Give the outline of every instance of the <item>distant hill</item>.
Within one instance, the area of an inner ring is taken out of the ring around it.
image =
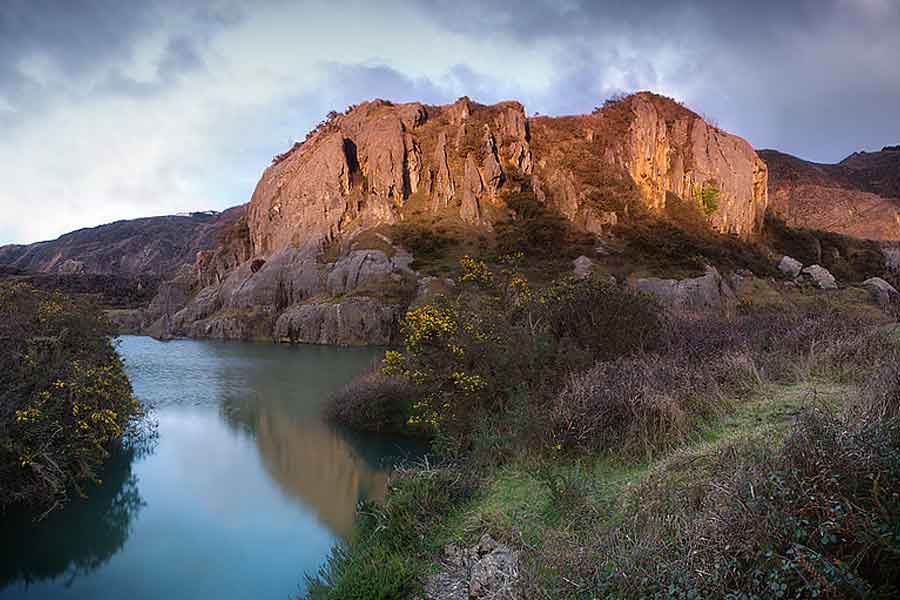
[[[68,233],[54,240],[24,245],[8,245],[0,247],[0,266],[17,269],[31,273],[105,275],[128,277],[170,275],[183,265],[194,263],[197,252],[215,247],[221,229],[245,215],[247,206],[243,205],[220,212],[215,211],[125,220]]]
[[[823,164],[811,162],[773,150],[762,150],[758,152],[769,167],[769,206],[791,226],[831,231],[863,238],[882,240],[900,240],[900,146],[887,146],[877,152],[857,152],[835,164]]]

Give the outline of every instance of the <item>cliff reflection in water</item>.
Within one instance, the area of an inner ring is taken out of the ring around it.
[[[360,434],[335,427],[322,421],[320,409],[330,394],[380,355],[378,351],[358,350],[358,361],[351,361],[347,366],[348,373],[336,372],[331,353],[315,347],[290,348],[303,357],[294,364],[281,361],[260,361],[255,369],[248,370],[242,386],[230,386],[228,390],[254,390],[250,393],[225,393],[221,407],[222,413],[229,424],[254,436],[264,468],[285,494],[300,501],[316,513],[321,522],[337,536],[346,539],[351,531],[358,501],[383,499],[390,469],[396,462],[422,453],[422,447],[405,439]],[[282,347],[274,350],[287,351]]]
[[[8,513],[0,519],[0,600],[92,600],[99,598],[190,600],[207,596],[226,599],[296,597],[303,573],[313,573],[321,566],[334,542],[350,533],[358,500],[383,497],[389,467],[410,450],[396,440],[375,436],[358,436],[330,427],[320,416],[327,397],[366,368],[382,353],[378,350],[278,346],[271,344],[202,342],[190,340],[163,342],[141,337],[123,337],[119,349],[136,394],[155,407],[153,415],[158,422],[158,438],[150,453],[137,457],[127,453],[112,457],[102,487],[87,489],[88,500],[77,500],[36,526],[27,518]]]

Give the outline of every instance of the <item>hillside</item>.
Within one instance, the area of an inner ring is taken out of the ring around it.
[[[822,164],[810,162],[773,150],[762,150],[758,153],[768,165],[770,206],[791,226],[831,231],[862,238],[881,240],[900,240],[900,146],[888,146],[877,152],[857,152],[835,164]]]
[[[68,233],[54,240],[24,245],[9,245],[0,247],[0,265],[33,273],[107,275],[128,277],[145,276],[170,276],[182,265],[194,263],[197,252],[215,247],[220,229],[241,217],[246,210],[243,205],[220,212],[208,212],[125,220]]]
[[[534,270],[547,277],[580,253],[593,253],[596,241],[622,227],[688,207],[702,229],[746,241],[760,231],[767,203],[766,167],[747,142],[708,124],[695,113],[668,98],[645,92],[608,102],[589,115],[527,118],[523,106],[514,100],[486,106],[464,97],[450,105],[396,104],[379,99],[333,113],[302,141],[275,158],[259,180],[249,205],[246,225],[213,250],[200,254],[192,281],[164,289],[166,311],[154,313],[159,331],[179,335],[232,338],[265,337],[315,343],[391,343],[397,340],[397,321],[412,301],[435,283],[424,276],[452,277],[456,259],[465,254],[491,256],[530,249],[542,255]]]

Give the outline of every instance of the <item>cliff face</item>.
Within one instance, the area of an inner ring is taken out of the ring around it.
[[[121,221],[68,233],[55,240],[25,245],[11,245],[0,247],[0,264],[34,273],[109,275],[129,277],[154,275],[169,276],[181,266],[193,264],[198,251],[216,248],[219,230],[244,215],[245,207],[241,206],[218,213],[196,213]]]
[[[267,255],[286,247],[322,246],[373,226],[402,220],[411,206],[445,216],[448,212],[471,225],[490,227],[503,209],[502,195],[513,174],[530,178],[537,194],[581,227],[594,232],[623,217],[634,204],[657,213],[665,208],[668,193],[691,199],[705,189],[715,189],[715,207],[708,211],[712,227],[748,238],[760,225],[767,202],[766,167],[746,141],[708,125],[699,116],[666,98],[641,92],[586,116],[527,119],[521,104],[510,101],[487,107],[463,98],[451,105],[393,104],[383,101],[366,102],[322,124],[306,141],[280,157],[265,171],[250,201],[249,221],[253,255]]]
[[[334,114],[265,170],[252,196],[244,228],[216,248],[199,254],[194,276],[198,293],[181,309],[175,304],[157,328],[171,334],[219,337],[271,336],[292,341],[319,343],[395,343],[399,316],[415,295],[417,276],[409,267],[412,257],[387,239],[387,250],[353,250],[353,240],[362,232],[414,218],[488,233],[507,214],[506,197],[525,192],[560,212],[578,228],[595,234],[638,213],[662,213],[674,196],[700,203],[711,227],[747,238],[759,229],[767,203],[767,168],[746,141],[706,124],[698,115],[668,99],[645,92],[609,104],[587,116],[527,118],[521,104],[511,101],[485,107],[464,97],[451,105],[395,104],[379,100],[364,103],[341,114]]]
[[[707,197],[704,209],[713,228],[747,238],[760,228],[767,203],[767,168],[746,141],[709,125],[699,116],[671,100],[648,93],[640,93],[609,104],[589,116],[533,119],[535,156],[541,180],[547,182],[547,195],[564,214],[590,231],[598,231],[603,224],[627,218],[630,207],[635,207],[657,213],[662,212],[672,195],[700,202]]]
[[[809,162],[774,150],[763,150],[759,153],[770,167],[769,190],[773,210],[779,214],[788,225],[830,231],[867,239],[882,240],[900,240],[900,147],[885,147],[882,151],[856,153],[835,164],[821,164]]]

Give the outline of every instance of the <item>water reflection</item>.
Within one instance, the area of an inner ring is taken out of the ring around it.
[[[67,588],[79,576],[89,573],[107,563],[124,545],[130,534],[132,521],[145,504],[140,495],[136,478],[132,471],[132,461],[135,455],[135,449],[115,449],[104,468],[101,477],[103,484],[98,487],[87,485],[88,498],[74,498],[64,510],[51,513],[42,521],[35,523],[33,513],[21,510],[4,515],[2,542],[0,546],[0,590],[15,580],[27,584],[50,578],[61,578]],[[77,531],[79,535],[63,535],[67,531]]]
[[[379,351],[187,341],[162,343],[146,338],[124,338],[120,350],[137,395],[153,404],[159,424],[157,445],[149,456],[117,455],[109,462],[103,486],[35,526],[22,516],[5,515],[0,521],[0,598],[200,598],[283,598],[296,595],[304,573],[316,571],[336,539],[349,535],[358,500],[383,498],[389,467],[402,457],[422,451],[395,439],[353,434],[330,426],[321,419],[321,406],[327,396],[372,363]]]
[[[328,354],[321,355],[318,348],[305,348],[301,352],[302,364],[286,368],[280,361],[261,361],[262,367],[247,371],[245,384],[232,389],[254,390],[252,394],[225,392],[221,407],[222,415],[233,428],[253,435],[264,467],[285,494],[295,498],[314,510],[321,521],[336,535],[345,539],[351,532],[357,504],[360,500],[383,499],[389,467],[421,449],[404,440],[358,434],[331,426],[320,419],[321,403],[334,388],[334,379],[322,378],[322,369],[333,370],[333,365],[320,364],[320,359],[328,360]],[[365,351],[357,354],[356,371],[368,365],[374,354]]]

